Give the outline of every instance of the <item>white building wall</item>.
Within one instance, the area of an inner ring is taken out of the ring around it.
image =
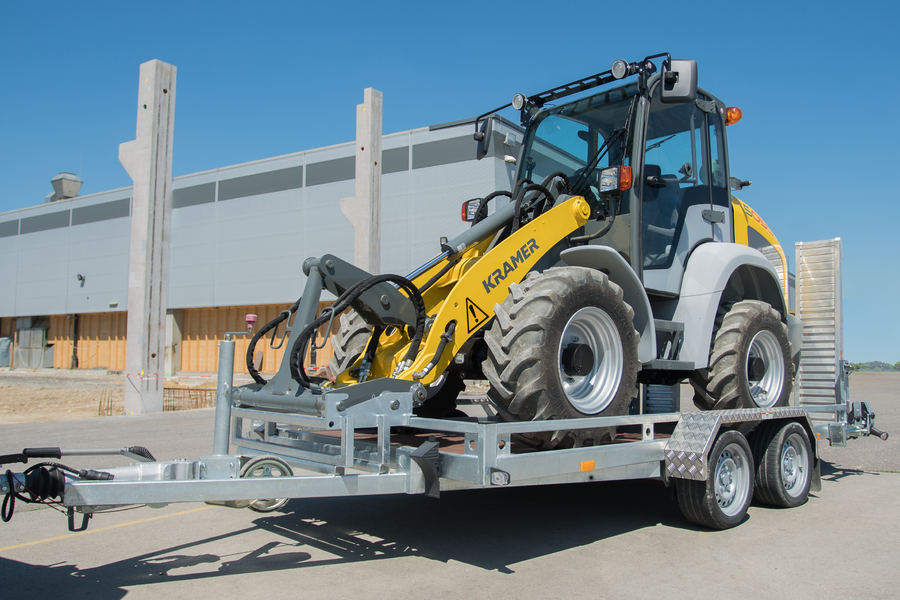
[[[174,182],[169,275],[169,308],[211,307],[294,302],[301,294],[305,280],[301,265],[306,257],[331,254],[352,262],[353,230],[338,208],[340,199],[354,195],[354,145],[348,143],[176,178]],[[131,189],[126,188],[0,214],[0,301],[0,316],[29,316],[126,310]],[[512,186],[514,165],[502,161],[503,154],[518,154],[518,146],[504,147],[502,141],[510,131],[522,142],[516,128],[497,122],[490,157],[476,162],[472,122],[384,135],[382,190],[382,270],[405,275],[439,252],[439,238],[456,236],[469,226],[460,219],[461,202]],[[82,288],[75,275],[86,277]]]

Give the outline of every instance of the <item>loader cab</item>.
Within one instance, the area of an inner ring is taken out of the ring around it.
[[[723,117],[724,104],[699,89],[694,101],[671,103],[660,97],[662,78],[657,74],[649,78],[642,94],[638,83],[632,83],[558,106],[536,112],[529,123],[518,164],[517,178],[539,182],[555,171],[566,173],[575,188],[573,192],[615,213],[613,224],[606,233],[588,243],[613,247],[630,263],[649,293],[669,298],[679,294],[683,268],[693,247],[711,241],[732,241],[730,194],[728,190],[728,166]],[[633,186],[612,201],[600,193],[599,175],[604,168],[623,164],[632,168]],[[591,235],[607,226],[608,221],[589,221],[582,235]]]

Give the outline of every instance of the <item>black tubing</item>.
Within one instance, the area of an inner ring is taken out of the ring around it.
[[[560,171],[557,171],[552,173],[545,178],[541,184],[544,187],[549,189],[550,183],[557,177],[561,179],[565,182],[566,186],[566,192],[571,194],[571,183],[568,176],[564,173]]]
[[[450,260],[431,278],[419,288],[419,292],[423,294],[435,283],[449,271],[453,267],[459,263],[459,257],[453,260]]]
[[[350,307],[351,303],[368,290],[376,285],[386,282],[393,282],[406,291],[416,310],[416,328],[409,350],[402,360],[412,360],[418,352],[419,346],[424,335],[425,322],[426,318],[425,305],[420,292],[413,283],[404,277],[397,275],[386,274],[371,277],[361,281],[347,289],[335,302],[331,307],[334,314],[338,314]],[[312,321],[297,337],[290,351],[289,365],[292,378],[305,389],[311,386],[303,365],[303,358],[308,341],[313,331],[329,320],[330,315],[326,314]]]
[[[429,373],[438,363],[442,355],[447,344],[451,342],[456,328],[456,321],[451,321],[446,329],[445,333],[441,334],[441,339],[433,357],[421,372],[412,374],[414,379],[420,379]]]
[[[9,522],[11,519],[15,511],[15,502],[17,494],[14,490],[15,479],[11,470],[7,470],[5,474],[9,491],[6,494],[0,508],[0,519],[4,522]]]
[[[531,184],[534,182],[528,178],[522,178],[517,181],[513,187],[512,192],[512,197],[517,195],[520,187],[526,184]]]
[[[553,198],[548,189],[539,184],[532,184],[527,185],[521,189],[517,195],[515,200],[514,215],[512,227],[512,233],[515,233],[519,229],[521,217],[520,213],[525,195],[530,191],[537,191],[539,192],[548,198]]]
[[[246,358],[246,364],[248,372],[257,384],[262,385],[266,384],[267,380],[260,375],[253,365],[253,359],[256,345],[261,338],[269,331],[278,327],[278,325],[287,319],[298,310],[301,299],[299,299],[287,310],[282,312],[274,319],[269,322],[264,326],[252,337],[247,349]]]
[[[498,196],[509,196],[512,200],[513,196],[511,192],[503,191],[495,191],[482,199],[476,212],[471,226],[474,226],[488,216],[486,214],[488,203],[489,201]]]

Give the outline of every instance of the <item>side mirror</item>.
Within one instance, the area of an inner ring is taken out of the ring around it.
[[[493,117],[487,117],[478,130],[474,135],[474,137],[477,142],[476,158],[479,160],[483,159],[487,154],[489,149],[493,126]]]
[[[695,60],[673,60],[663,62],[661,73],[661,82],[660,99],[663,103],[672,104],[691,102],[696,99],[697,89],[697,66]]]

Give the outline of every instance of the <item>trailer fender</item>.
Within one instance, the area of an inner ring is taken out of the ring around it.
[[[570,266],[577,266],[591,268],[606,273],[610,279],[623,289],[623,298],[634,310],[633,326],[641,334],[638,349],[638,358],[643,364],[657,359],[655,332],[652,309],[643,286],[631,267],[616,250],[605,246],[588,245],[568,249],[563,251],[560,256],[561,260]]]
[[[696,248],[691,254],[685,269],[680,296],[672,320],[684,323],[684,340],[679,359],[693,362],[697,368],[707,368],[709,361],[710,347],[718,309],[724,292],[730,283],[747,283],[743,288],[743,297],[734,300],[759,300],[767,302],[786,319],[787,314],[778,278],[771,264],[759,251],[743,245],[727,243],[707,243]],[[796,337],[791,336],[792,344]],[[793,350],[799,350],[799,344]]]

